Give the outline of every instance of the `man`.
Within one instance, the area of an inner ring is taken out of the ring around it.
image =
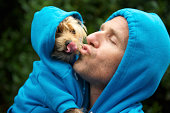
[[[96,32],[92,34],[87,37],[87,42],[81,51],[81,56],[75,63],[73,68],[81,77],[89,82],[90,86],[90,102],[89,111],[96,113],[128,113],[137,113],[135,112],[143,113],[142,106],[140,102],[150,97],[154,93],[158,86],[170,62],[170,41],[168,33],[162,21],[156,14],[152,13],[147,13],[139,10],[131,9],[126,8],[118,11],[112,14],[105,23],[101,25],[100,31]]]

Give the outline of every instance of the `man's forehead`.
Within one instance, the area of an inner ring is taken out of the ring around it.
[[[112,27],[116,26],[114,27],[118,26],[123,27],[127,27],[128,25],[127,21],[124,17],[120,16],[116,16],[118,17],[115,17],[112,19],[106,22],[101,25],[101,28],[103,28],[107,26],[114,26]]]
[[[127,24],[127,20],[123,17],[122,16],[118,16],[108,21],[108,24],[113,24],[126,25]]]

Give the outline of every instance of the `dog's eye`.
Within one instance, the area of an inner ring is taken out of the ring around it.
[[[76,32],[73,28],[73,30],[71,30],[71,33],[76,34]]]

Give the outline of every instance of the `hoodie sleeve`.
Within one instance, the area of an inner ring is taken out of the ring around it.
[[[51,75],[50,76],[48,72],[41,72],[41,75],[40,73],[38,77],[38,81],[40,85],[40,86],[46,95],[46,97],[44,101],[45,104],[47,104],[47,106],[57,112],[62,113],[68,109],[73,108],[78,108],[78,107],[75,103],[75,99],[69,92],[63,83],[63,80],[57,76]]]
[[[40,86],[46,95],[46,97],[44,101],[44,102],[48,107],[57,112],[62,113],[68,109],[73,108],[78,108],[78,107],[75,103],[75,98],[72,96],[63,83],[63,80],[57,76],[51,75],[50,76],[48,72],[41,72],[38,77],[38,81]]]

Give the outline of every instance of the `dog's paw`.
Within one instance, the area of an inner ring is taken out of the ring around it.
[[[71,109],[69,109],[64,112],[66,113],[83,113],[81,109],[73,108]]]

